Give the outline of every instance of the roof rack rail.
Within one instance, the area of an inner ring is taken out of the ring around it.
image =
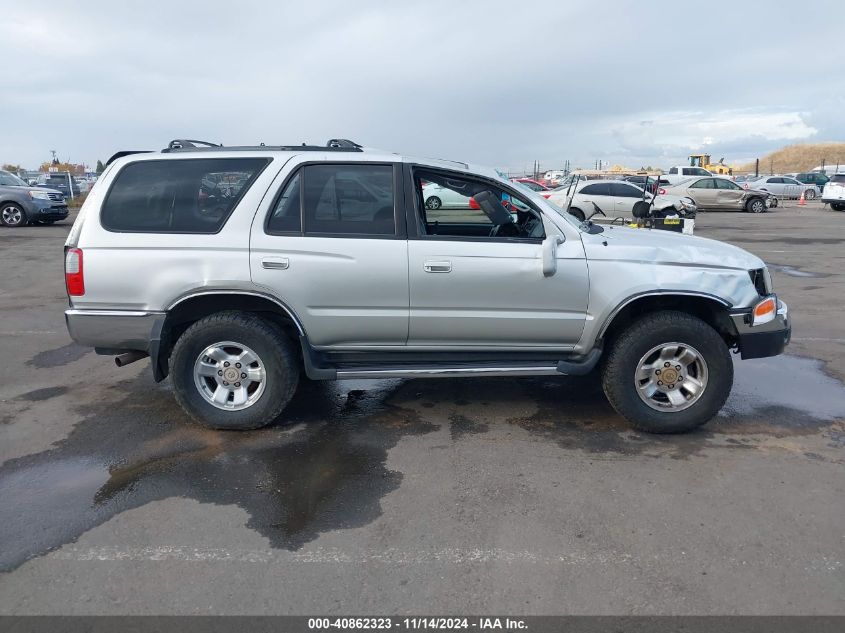
[[[258,145],[244,146],[225,146],[205,141],[186,139],[175,139],[169,143],[167,148],[163,149],[162,153],[185,151],[189,152],[204,151],[301,151],[363,152],[362,146],[348,139],[331,139],[324,145],[309,145],[305,143],[298,145],[266,145],[262,143]]]
[[[190,139],[173,139],[168,145],[165,151],[169,151],[181,149],[197,148],[200,145],[210,148],[219,148],[223,145],[206,141]]]
[[[151,153],[153,150],[127,150],[123,151],[119,151],[112,155],[107,161],[105,166],[107,166],[116,160],[125,156],[136,154],[145,153]]]

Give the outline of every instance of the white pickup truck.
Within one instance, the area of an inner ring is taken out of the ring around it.
[[[710,177],[714,175],[709,171],[703,168],[688,166],[672,166],[666,174],[661,175],[661,180],[667,180],[672,185],[694,177]]]

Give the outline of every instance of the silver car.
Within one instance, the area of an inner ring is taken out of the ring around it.
[[[803,183],[792,177],[784,176],[763,176],[756,179],[747,181],[748,186],[758,190],[765,191],[779,197],[785,198],[798,199],[803,192],[805,199],[813,200],[820,196],[819,188],[814,184]]]
[[[332,140],[325,146],[198,147],[197,142],[175,141],[158,153],[121,153],[111,161],[82,208],[66,242],[67,326],[74,340],[115,358],[119,366],[148,357],[156,381],[171,376],[177,400],[194,419],[214,428],[251,429],[279,419],[303,373],[313,380],[485,376],[596,376],[614,408],[638,428],[657,433],[685,432],[711,420],[727,399],[733,380],[732,348],[748,359],[780,354],[791,336],[787,308],[774,294],[765,263],[744,250],[716,241],[661,231],[581,223],[541,197],[502,178],[496,171],[456,162],[414,158],[368,150],[346,140]],[[423,191],[432,184],[474,201],[478,208],[430,208]],[[237,182],[237,188],[207,184]]]

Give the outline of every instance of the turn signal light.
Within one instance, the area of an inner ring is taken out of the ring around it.
[[[777,311],[777,302],[776,297],[772,295],[764,299],[755,305],[752,311],[752,326],[759,325],[770,322],[775,318]]]
[[[69,296],[83,296],[85,293],[83,269],[83,253],[81,249],[75,248],[71,248],[66,251],[65,266],[65,279],[67,292]]]

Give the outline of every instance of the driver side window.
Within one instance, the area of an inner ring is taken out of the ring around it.
[[[428,170],[415,170],[414,180],[417,202],[417,225],[421,235],[436,237],[474,239],[522,239],[541,241],[545,236],[541,217],[523,198],[492,183],[447,173]]]

